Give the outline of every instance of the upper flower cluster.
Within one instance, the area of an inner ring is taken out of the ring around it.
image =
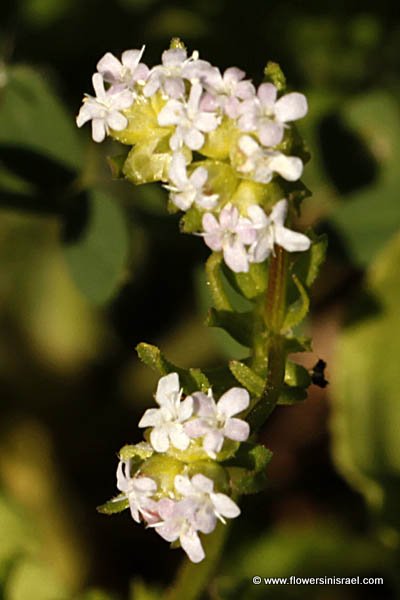
[[[106,53],[97,64],[97,71],[93,76],[94,96],[86,95],[77,118],[78,127],[91,120],[93,139],[99,142],[109,135],[133,147],[124,165],[124,174],[136,183],[161,180],[170,194],[170,207],[200,213],[190,231],[201,234],[206,244],[214,251],[222,251],[226,263],[234,272],[247,272],[252,263],[266,260],[276,243],[289,251],[307,250],[311,240],[284,227],[288,204],[283,197],[276,208],[264,204],[257,184],[269,184],[276,176],[288,181],[299,180],[304,167],[301,157],[292,154],[295,145],[291,142],[293,134],[291,123],[305,116],[308,110],[305,95],[296,92],[280,95],[274,83],[262,83],[257,89],[240,69],[232,67],[221,73],[218,68],[199,58],[198,51],[189,56],[183,45],[176,41],[175,46],[164,52],[160,64],[150,68],[141,61],[145,49],[124,51],[120,60],[110,53]],[[202,156],[201,160],[194,159],[193,151]]]
[[[172,373],[159,379],[155,399],[159,407],[146,410],[138,426],[147,429],[149,443],[137,444],[134,451],[147,458],[135,466],[132,460],[121,459],[117,469],[117,486],[122,494],[114,500],[128,499],[132,517],[137,522],[143,521],[167,541],[178,541],[193,562],[200,562],[205,556],[198,533],[207,534],[214,530],[218,519],[225,523],[224,518],[236,518],[240,513],[240,509],[228,495],[213,488],[218,484],[227,487],[223,467],[206,459],[217,459],[223,449],[225,440],[239,442],[247,440],[249,433],[248,422],[234,416],[247,408],[249,404],[249,393],[243,388],[231,388],[216,402],[210,389],[207,394],[199,391],[183,399],[178,374]],[[205,466],[208,470],[207,475],[200,470]],[[214,477],[209,477],[211,466]]]

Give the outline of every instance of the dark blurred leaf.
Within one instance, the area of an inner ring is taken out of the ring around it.
[[[82,150],[73,117],[66,112],[63,106],[41,74],[28,66],[15,66],[6,71],[7,82],[1,92],[0,101],[0,145],[29,149],[43,154],[62,163],[69,168],[78,170],[82,165]]]
[[[94,191],[89,194],[87,219],[80,231],[73,239],[66,239],[63,247],[66,260],[70,269],[71,275],[80,291],[93,303],[101,304],[111,299],[122,282],[128,256],[129,246],[129,239],[124,215],[118,203],[114,201],[102,192]]]
[[[400,351],[400,270],[400,236],[398,235],[377,258],[369,270],[366,285],[367,291],[377,297],[381,304],[381,310],[363,320],[353,321],[340,336],[337,348],[335,376],[332,385],[335,401],[333,405],[333,439],[334,457],[339,469],[351,484],[363,493],[375,509],[381,509],[384,521],[400,528],[398,505],[400,482],[400,447],[399,443],[400,417],[399,391],[400,387],[400,371],[398,366]]]

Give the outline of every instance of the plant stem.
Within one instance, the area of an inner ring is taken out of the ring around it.
[[[218,565],[222,552],[225,540],[229,531],[229,524],[224,525],[219,522],[213,533],[207,536],[203,544],[206,555],[206,557],[200,564],[195,564],[186,558],[180,568],[173,586],[166,593],[165,600],[198,600],[202,595],[205,589]]]

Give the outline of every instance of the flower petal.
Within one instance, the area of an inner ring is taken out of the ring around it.
[[[203,442],[203,448],[211,458],[216,458],[216,454],[220,451],[223,445],[224,438],[223,433],[219,430],[214,429],[214,430],[208,432],[205,436]]]
[[[241,272],[248,272],[249,268],[249,259],[248,254],[243,243],[237,238],[232,241],[230,240],[224,244],[223,249],[224,260],[228,267],[233,271],[238,273]]]
[[[153,428],[150,434],[150,440],[151,444],[156,451],[162,453],[167,451],[170,445],[169,441],[169,437],[167,432],[164,428],[160,427],[161,428]]]
[[[177,373],[170,373],[159,380],[155,397],[158,404],[161,406],[168,402],[171,394],[179,393],[180,389],[179,377]]]
[[[190,437],[186,434],[182,425],[178,423],[172,425],[169,433],[169,437],[173,446],[180,450],[186,450],[190,443]]]
[[[250,430],[249,424],[245,421],[241,419],[235,418],[231,418],[227,420],[223,432],[224,436],[232,440],[240,442],[245,441],[249,438]]]
[[[182,534],[181,533],[180,539],[181,545],[183,549],[186,553],[191,561],[195,563],[201,562],[205,558],[205,554],[198,535],[194,530],[190,528],[189,530]]]
[[[243,411],[249,406],[250,398],[248,391],[244,388],[237,387],[233,387],[223,394],[219,400],[217,406],[218,413],[223,415],[226,419],[234,415]]]
[[[295,93],[289,93],[278,100],[275,105],[275,113],[278,120],[285,122],[293,121],[303,117],[307,114],[308,108],[306,97],[302,94],[294,92]]]
[[[153,427],[161,425],[162,417],[159,409],[152,408],[146,410],[138,424],[138,428]]]
[[[212,493],[211,496],[211,500],[216,510],[222,517],[231,518],[235,518],[239,516],[241,511],[237,504],[228,496],[224,494],[220,493]]]
[[[289,181],[295,181],[299,179],[303,171],[303,164],[300,158],[292,156],[287,156],[280,153],[270,159],[269,164],[271,170],[275,171],[285,179]]]
[[[264,83],[259,86],[257,91],[257,95],[259,99],[264,106],[271,106],[275,103],[277,95],[277,88],[271,83]]]
[[[291,230],[284,227],[277,227],[275,231],[275,239],[277,244],[281,246],[286,250],[290,252],[305,251],[309,249],[311,242],[309,238],[303,234]]]

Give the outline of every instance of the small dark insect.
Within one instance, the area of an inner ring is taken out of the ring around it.
[[[311,379],[313,384],[323,388],[327,386],[329,382],[325,378],[325,373],[326,363],[323,359],[319,359],[313,368],[311,372]]]

